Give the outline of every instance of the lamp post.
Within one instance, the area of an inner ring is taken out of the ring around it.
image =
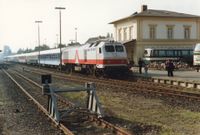
[[[59,17],[60,31],[60,41],[59,45],[60,51],[60,70],[62,70],[62,54],[61,47],[62,43],[61,36],[62,38],[61,33],[61,10],[64,10],[66,8],[64,7],[55,7],[55,9],[59,10]]]
[[[57,47],[59,47],[58,38],[58,36],[60,35],[56,34],[56,43]]]
[[[75,26],[75,43],[77,43],[77,28]]]
[[[38,40],[39,52],[38,59],[39,69],[40,67],[40,25],[39,24],[43,22],[41,21],[36,21],[34,22],[38,24]]]

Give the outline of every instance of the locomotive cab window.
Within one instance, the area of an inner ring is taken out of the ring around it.
[[[114,46],[110,45],[106,45],[108,46],[105,46],[105,51],[108,52],[114,52]]]
[[[123,46],[119,45],[116,45],[115,48],[116,52],[123,52],[124,51]]]
[[[101,48],[99,48],[99,54],[101,54]]]

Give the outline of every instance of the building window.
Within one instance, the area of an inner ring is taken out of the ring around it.
[[[190,39],[190,26],[184,26],[184,38],[186,39]]]
[[[122,40],[121,37],[121,29],[122,28],[118,29],[118,40],[121,41]]]
[[[173,38],[174,34],[174,25],[167,25],[167,38],[169,39],[173,39],[174,37]]]
[[[125,42],[127,39],[127,28],[123,28],[123,34],[124,38],[123,38]]]
[[[130,26],[129,29],[129,40],[133,39],[133,26]]]
[[[149,35],[150,39],[156,39],[156,25],[149,25]]]

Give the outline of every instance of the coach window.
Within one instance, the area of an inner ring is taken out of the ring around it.
[[[178,55],[178,51],[176,50],[174,50],[174,57],[177,57]]]
[[[106,46],[105,47],[105,51],[108,52],[114,52],[114,46],[110,45]]]
[[[173,50],[166,50],[166,56],[174,56],[174,54]]]
[[[190,55],[193,55],[193,50],[188,51],[190,52]]]
[[[159,50],[153,50],[153,55],[154,57],[158,57],[159,55]]]
[[[162,57],[166,56],[165,55],[165,51],[164,50],[160,50],[159,52],[159,56]]]
[[[188,50],[183,50],[182,52],[182,56],[188,56]]]
[[[181,56],[182,54],[181,50],[177,50],[176,53],[177,51],[177,55],[175,56]]]

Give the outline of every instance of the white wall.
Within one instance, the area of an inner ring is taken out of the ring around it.
[[[143,37],[141,38],[145,39],[149,39],[149,24],[153,24],[157,25],[156,30],[156,39],[167,39],[167,25],[174,25],[174,39],[184,39],[184,25],[187,25],[191,26],[190,39],[197,39],[197,32],[196,34],[197,25],[195,21],[194,22],[180,21],[162,21],[154,20],[156,21],[150,20],[144,20],[142,23],[143,30],[142,35]]]
[[[127,28],[127,36],[129,41],[129,27],[133,26],[132,33],[133,37],[132,35],[132,39],[136,39],[137,37],[137,25],[136,20],[131,19],[131,20],[123,22],[117,23],[115,26],[115,40],[119,41],[118,36],[119,38],[118,33],[119,35],[118,30],[121,29],[121,38],[123,42],[124,40],[124,33],[123,29],[126,28]]]

